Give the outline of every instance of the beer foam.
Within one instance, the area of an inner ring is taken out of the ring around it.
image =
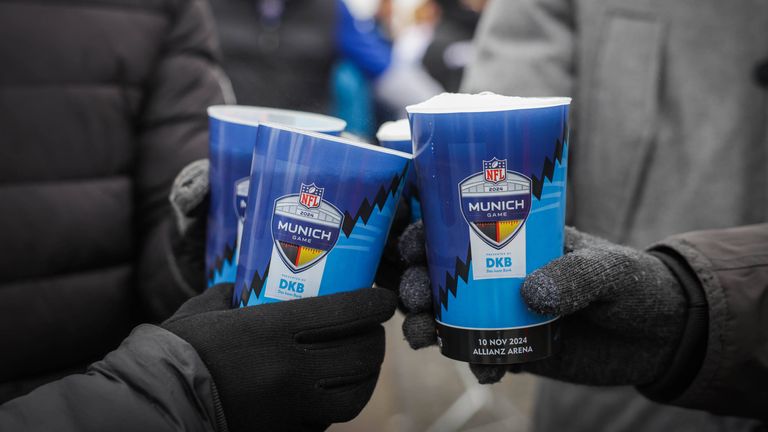
[[[411,141],[409,121],[406,119],[401,119],[403,120],[384,122],[378,130],[376,137],[379,141]]]
[[[409,114],[418,113],[428,114],[474,112],[486,112],[520,110],[552,107],[570,104],[572,98],[564,97],[528,97],[506,96],[488,92],[484,92],[477,94],[443,93],[418,104],[407,106],[406,109]]]

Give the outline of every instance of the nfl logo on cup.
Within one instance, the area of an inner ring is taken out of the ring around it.
[[[483,161],[485,176],[486,181],[497,183],[506,180],[506,166],[507,162],[506,159],[500,160],[494,157],[491,161]]]
[[[314,183],[307,185],[302,183],[301,188],[300,200],[300,204],[309,209],[315,208],[319,206],[322,198],[324,188],[318,188]]]

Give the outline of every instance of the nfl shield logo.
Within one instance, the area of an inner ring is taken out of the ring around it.
[[[324,188],[317,187],[314,183],[307,185],[302,183],[300,191],[300,199],[299,201],[301,205],[309,209],[315,208],[319,207],[323,196]]]
[[[491,161],[483,161],[485,180],[492,183],[500,183],[506,179],[507,165],[507,160],[505,159],[500,160],[494,157]]]
[[[490,161],[483,161],[483,172],[479,172],[464,179],[459,185],[459,192],[462,208],[462,214],[473,231],[488,245],[498,250],[504,247],[512,241],[523,226],[527,219],[530,212],[531,202],[531,180],[521,173],[506,170],[507,161],[494,158]]]
[[[272,218],[272,234],[276,248],[282,260],[292,272],[296,273],[306,270],[322,260],[334,246],[338,239],[344,217],[340,210],[330,203],[321,199],[324,188],[318,188],[314,183],[309,185],[302,184],[300,193],[288,195],[278,198],[275,202]],[[303,208],[313,208],[311,213]]]

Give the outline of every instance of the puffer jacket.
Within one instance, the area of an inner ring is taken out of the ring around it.
[[[205,2],[197,0],[56,0],[26,1],[0,0],[0,403],[64,375],[84,370],[86,365],[114,349],[140,320],[157,320],[169,315],[193,291],[174,271],[170,243],[172,234],[167,196],[174,176],[184,165],[207,154],[206,106],[223,102],[213,25]]]

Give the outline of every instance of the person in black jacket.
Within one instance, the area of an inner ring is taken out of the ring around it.
[[[85,375],[73,375],[41,387],[31,393],[0,406],[0,430],[19,431],[243,431],[300,431],[323,430],[332,423],[351,420],[362,410],[373,392],[384,356],[384,329],[380,324],[394,313],[397,297],[389,290],[369,288],[351,292],[231,310],[232,284],[213,287],[184,304],[174,316],[160,326],[140,325],[117,349],[89,367]]]
[[[73,2],[0,2],[0,124],[2,152],[0,159],[0,240],[0,404],[0,430],[146,431],[179,430],[312,430],[355,417],[373,392],[384,351],[383,321],[393,314],[396,300],[391,292],[369,289],[337,296],[258,307],[230,310],[231,286],[220,286],[188,301],[171,319],[166,319],[178,306],[204,288],[201,223],[184,224],[172,213],[168,198],[174,176],[183,166],[206,155],[208,146],[206,106],[225,102],[226,79],[220,71],[212,21],[203,0],[89,0]],[[165,320],[162,326],[144,324],[127,333],[139,322]],[[182,178],[176,189],[191,185]]]
[[[0,1],[0,123],[2,154],[0,158],[0,240],[0,402],[19,396],[42,384],[85,369],[86,365],[114,349],[138,322],[163,320],[203,287],[203,282],[180,279],[171,247],[178,242],[167,198],[173,178],[184,165],[207,154],[207,106],[224,102],[223,77],[217,65],[216,40],[206,4],[198,0],[91,0],[87,1],[33,2]]]

